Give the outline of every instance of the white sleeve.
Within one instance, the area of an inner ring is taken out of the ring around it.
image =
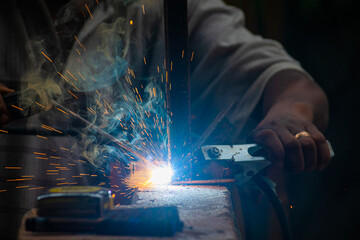
[[[235,128],[232,138],[239,134],[247,119],[255,108],[260,99],[267,82],[275,74],[280,71],[291,69],[299,71],[310,77],[301,67],[299,63],[290,57],[281,45],[276,41],[265,39],[250,32],[244,27],[244,15],[241,10],[225,5],[221,0],[189,0],[189,29],[190,51],[194,51],[193,61],[191,63],[191,88],[192,112],[197,114],[198,121],[205,125],[234,101],[235,105],[226,117]]]

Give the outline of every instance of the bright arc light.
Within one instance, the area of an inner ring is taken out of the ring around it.
[[[167,167],[157,167],[153,169],[151,173],[151,177],[149,181],[151,184],[158,185],[165,185],[170,183],[173,175],[173,172],[170,166],[165,166]]]

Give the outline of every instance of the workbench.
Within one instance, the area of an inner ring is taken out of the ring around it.
[[[180,218],[184,223],[184,227],[183,231],[170,238],[116,236],[84,235],[74,235],[59,233],[34,233],[26,231],[24,224],[26,218],[33,216],[35,211],[30,211],[24,216],[21,227],[19,231],[19,240],[58,240],[62,239],[77,240],[116,240],[131,239],[135,240],[140,239],[160,239],[164,240],[171,239],[219,239],[223,240],[228,239],[241,239],[241,236],[236,225],[235,215],[233,209],[230,192],[227,187],[219,186],[158,186],[158,187],[146,189],[139,189],[133,204],[128,206],[117,206],[120,207],[155,207],[172,205],[178,207]]]

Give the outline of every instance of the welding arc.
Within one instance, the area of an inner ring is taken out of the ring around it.
[[[146,161],[146,158],[139,153],[132,149],[131,147],[127,146],[118,139],[106,132],[87,120],[76,114],[62,105],[54,101],[51,102],[57,107],[61,108],[66,111],[73,114],[70,115],[81,121],[85,124],[90,128],[109,140],[110,141],[116,144],[123,149],[130,153],[134,156],[141,160]]]

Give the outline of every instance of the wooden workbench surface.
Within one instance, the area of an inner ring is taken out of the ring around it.
[[[26,231],[24,227],[24,220],[35,213],[30,212],[25,215],[22,225],[19,231],[19,240],[58,240],[62,239],[77,240],[99,240],[148,239],[159,239],[163,240],[170,239],[240,239],[240,235],[237,230],[232,206],[230,193],[227,188],[218,186],[160,186],[155,188],[139,190],[136,202],[130,207],[139,206],[154,207],[174,205],[178,207],[180,218],[184,223],[184,227],[183,231],[178,233],[172,238],[167,238],[116,236],[82,235],[74,235],[54,233],[49,234],[45,233],[34,233]]]

